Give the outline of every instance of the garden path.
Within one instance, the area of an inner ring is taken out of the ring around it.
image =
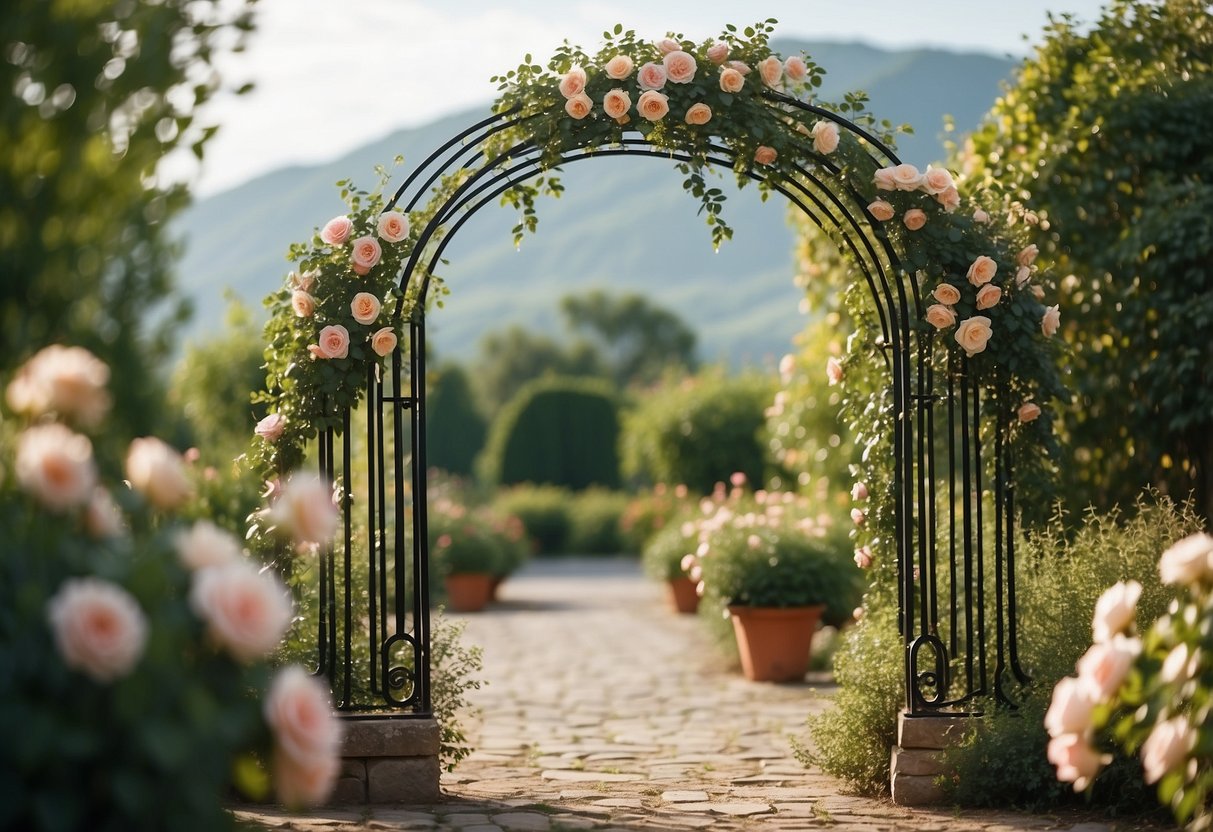
[[[1061,829],[1082,832],[1137,828],[1080,817],[952,809],[912,810],[881,800],[843,794],[840,782],[795,761],[792,740],[805,738],[805,715],[829,707],[831,687],[826,676],[798,685],[750,684],[724,668],[700,621],[668,611],[659,587],[645,580],[635,560],[565,559],[533,562],[502,588],[501,602],[485,612],[467,616],[466,640],[484,647],[484,688],[473,693],[482,716],[468,727],[476,751],[442,780],[449,801],[439,806],[320,811],[304,818],[262,811],[238,814],[272,828],[302,830],[461,830],[467,832],[594,830],[628,832],[710,829],[785,832],[811,829],[939,832]]]

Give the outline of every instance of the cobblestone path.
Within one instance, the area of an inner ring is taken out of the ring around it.
[[[482,716],[470,726],[476,752],[442,780],[448,800],[440,806],[327,811],[303,818],[263,811],[238,814],[272,828],[303,830],[462,830],[466,832],[593,830],[772,830],[938,830],[942,832],[1058,829],[1085,832],[1138,828],[1135,824],[1095,822],[1081,817],[947,809],[911,810],[883,801],[843,794],[839,782],[815,770],[807,770],[793,757],[792,740],[805,738],[804,717],[830,706],[828,678],[802,685],[753,684],[726,670],[695,616],[679,616],[667,609],[660,588],[645,580],[633,561],[569,559],[534,563],[502,588],[501,603],[483,613],[467,616],[466,639],[484,648],[486,686],[474,694]]]

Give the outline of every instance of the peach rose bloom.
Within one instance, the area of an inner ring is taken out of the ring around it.
[[[923,189],[928,193],[932,195],[937,195],[942,193],[948,189],[954,187],[954,182],[951,173],[945,169],[928,166],[927,170],[923,175]]]
[[[37,417],[52,413],[73,420],[86,427],[97,426],[109,411],[111,402],[106,388],[110,375],[110,367],[84,348],[52,345],[42,349],[27,361],[17,372],[7,391],[7,399],[14,411]]]
[[[663,118],[669,111],[668,100],[667,96],[654,90],[649,90],[641,94],[637,104],[637,109],[640,115],[650,121],[657,121]]]
[[[711,45],[707,51],[707,58],[714,64],[719,66],[724,64],[728,57],[730,50],[728,43],[724,42],[718,42]]]
[[[1200,532],[1184,538],[1173,545],[1162,554],[1159,564],[1160,577],[1163,583],[1175,585],[1190,585],[1213,576],[1213,536]]]
[[[832,153],[839,146],[840,136],[838,126],[833,122],[825,120],[819,120],[813,126],[810,133],[813,139],[813,145],[816,152],[824,154]]]
[[[309,270],[301,275],[291,272],[288,278],[289,287],[293,290],[297,290],[310,293],[318,277],[318,273],[314,270]]]
[[[587,78],[585,70],[579,66],[573,66],[562,78],[559,85],[559,89],[562,95],[567,99],[581,94],[585,89]]]
[[[340,725],[333,713],[329,693],[324,685],[298,665],[291,665],[279,671],[272,682],[263,706],[265,719],[274,736],[275,744],[282,752],[296,762],[305,763],[322,757],[335,755],[340,742]]]
[[[277,441],[282,435],[285,429],[286,421],[282,415],[277,413],[271,413],[259,421],[254,428],[254,434],[270,442]]]
[[[877,199],[868,205],[867,209],[874,218],[880,221],[886,221],[892,218],[895,212],[891,204],[884,200]]]
[[[357,322],[364,325],[373,323],[379,316],[381,309],[381,301],[374,295],[367,292],[359,292],[353,297],[350,306],[352,316]]]
[[[1041,320],[1041,325],[1042,333],[1047,337],[1052,337],[1056,332],[1059,326],[1060,320],[1059,305],[1054,305],[1046,308]]]
[[[802,58],[798,56],[791,56],[784,61],[784,70],[788,78],[797,82],[804,80],[807,74],[807,66]]]
[[[246,663],[266,656],[278,646],[291,621],[292,607],[287,590],[272,571],[259,572],[252,562],[242,558],[223,565],[205,567],[195,573],[190,592],[190,606],[205,624],[211,637],[237,660]]]
[[[960,199],[958,190],[954,187],[950,187],[934,197],[942,205],[947,213],[952,213],[960,206]]]
[[[663,63],[669,83],[687,84],[694,79],[697,69],[697,63],[694,57],[679,48],[664,55]]]
[[[84,520],[87,533],[95,539],[109,539],[123,536],[126,530],[123,516],[119,507],[109,492],[103,488],[98,487],[94,491],[86,507]]]
[[[136,601],[126,590],[114,584],[95,577],[67,579],[48,602],[47,611],[57,649],[66,666],[82,672],[99,683],[109,682],[129,674],[143,654],[147,636],[147,620]]]
[[[625,80],[631,75],[634,69],[634,61],[627,55],[619,54],[610,59],[605,66],[604,71],[609,78],[616,80]]]
[[[956,316],[954,311],[948,306],[941,304],[934,304],[927,308],[925,319],[933,326],[937,329],[942,329],[956,324]]]
[[[961,298],[961,293],[956,287],[949,283],[941,283],[934,290],[933,295],[940,303],[952,305],[958,302]]]
[[[291,304],[296,316],[303,318],[311,317],[315,311],[315,298],[306,291],[298,290],[292,293]]]
[[[1198,737],[1186,717],[1181,715],[1156,724],[1141,748],[1144,781],[1149,785],[1161,780],[1164,775],[1185,763],[1190,751],[1195,747]]]
[[[1115,635],[1123,632],[1134,622],[1137,602],[1140,598],[1142,587],[1136,580],[1119,582],[1105,590],[1097,602],[1093,617],[1093,638],[1095,642],[1107,642]]]
[[[992,334],[991,322],[989,318],[984,316],[973,316],[960,324],[954,336],[956,341],[965,351],[969,358],[984,351]]]
[[[1038,248],[1035,244],[1031,244],[1021,250],[1017,255],[1016,259],[1019,266],[1031,266],[1035,261],[1039,252]]]
[[[1050,706],[1047,711],[1044,720],[1045,727],[1051,737],[1056,737],[1066,734],[1084,734],[1091,726],[1092,711],[1096,703],[1091,695],[1090,688],[1073,677],[1065,677],[1057,683],[1053,692]]]
[[[897,184],[894,175],[895,167],[887,167],[876,170],[873,177],[875,186],[881,190],[897,190]]]
[[[323,544],[328,542],[337,531],[340,515],[335,505],[331,486],[315,475],[296,473],[284,485],[280,496],[271,508],[270,515],[275,524],[293,537],[298,544]]]
[[[615,119],[623,118],[631,108],[631,98],[627,91],[621,88],[616,88],[609,91],[603,98],[603,108],[608,117]]]
[[[1015,278],[1016,286],[1021,287],[1029,281],[1031,276],[1031,267],[1027,266],[1020,266],[1017,270]]]
[[[1036,403],[1030,402],[1026,402],[1017,409],[1017,418],[1022,423],[1028,423],[1037,419],[1041,414],[1041,408]]]
[[[903,216],[903,223],[908,230],[915,231],[920,229],[926,224],[927,216],[921,209],[914,208],[908,210]]]
[[[396,211],[388,211],[380,215],[377,222],[377,232],[380,238],[391,243],[398,243],[408,238],[410,227],[407,217],[403,213]]]
[[[1045,292],[1042,286],[1036,285],[1031,285],[1029,289],[1034,298],[1039,301],[1043,300],[1045,296]]]
[[[332,793],[340,772],[340,760],[335,752],[331,755],[306,763],[297,762],[278,749],[273,754],[272,768],[275,793],[279,801],[290,809],[299,809],[324,803]]]
[[[770,87],[774,87],[778,86],[782,79],[783,73],[783,64],[777,56],[771,55],[758,63],[757,67],[760,75],[764,83]]]
[[[983,310],[992,308],[1000,302],[1002,294],[1002,288],[992,284],[987,284],[978,291],[976,298],[976,306],[978,310]]]
[[[333,218],[326,223],[320,234],[322,241],[333,246],[343,245],[348,239],[353,227],[353,222],[345,215]]]
[[[902,163],[892,169],[892,180],[897,190],[910,191],[917,190],[923,185],[924,177],[914,165]]]
[[[733,60],[728,62],[728,66],[744,76],[748,76],[752,70],[747,64],[742,61]]]
[[[1186,644],[1181,642],[1174,647],[1168,654],[1159,672],[1160,679],[1166,683],[1171,684],[1192,678],[1198,668],[1198,662],[1191,661],[1194,657]]]
[[[1072,782],[1075,791],[1083,791],[1098,772],[1105,760],[1082,736],[1075,734],[1064,734],[1049,740],[1047,752],[1048,760],[1057,767],[1057,778],[1063,782]]]
[[[369,236],[359,238],[353,242],[353,249],[351,257],[352,266],[355,273],[365,276],[380,260],[382,255],[381,246],[377,240]]]
[[[744,86],[744,76],[734,68],[726,68],[721,71],[719,82],[720,87],[723,92],[734,94],[740,92]]]
[[[184,459],[178,452],[166,443],[155,437],[136,438],[130,444],[125,463],[126,476],[132,488],[141,493],[155,507],[162,510],[170,510],[179,506],[192,496],[193,490]]]
[[[863,546],[855,550],[853,559],[857,567],[865,570],[871,567],[874,561],[874,557],[869,546]]]
[[[680,42],[672,38],[667,37],[655,42],[657,49],[663,56],[682,49]]]
[[[19,487],[39,501],[45,508],[58,513],[64,513],[86,505],[92,496],[98,480],[92,445],[87,437],[73,432],[62,424],[50,423],[30,427],[18,436],[15,463],[15,475]]]
[[[640,67],[637,78],[641,90],[659,90],[664,87],[667,79],[666,71],[663,65],[649,62]]]
[[[830,357],[827,361],[826,370],[828,381],[831,386],[840,383],[844,377],[844,371],[840,361],[834,357]]]
[[[779,362],[778,368],[781,378],[785,384],[790,381],[794,373],[796,360],[794,355],[790,353],[784,355]]]
[[[199,520],[187,530],[178,532],[174,538],[174,547],[183,566],[192,571],[210,567],[225,565],[243,560],[243,551],[239,540],[229,532],[206,520]]]
[[[982,255],[977,257],[968,270],[967,277],[970,283],[976,286],[981,286],[987,284],[993,279],[997,272],[997,264],[992,258]]]
[[[989,223],[990,219],[990,215],[985,211],[979,208],[974,211],[973,216],[974,222],[985,224]]]
[[[1092,696],[1101,701],[1105,701],[1113,695],[1127,675],[1132,664],[1141,651],[1141,641],[1137,638],[1129,638],[1117,632],[1110,640],[1093,644],[1077,663],[1078,678],[1091,689]]]
[[[576,120],[581,120],[587,117],[591,112],[593,108],[593,101],[583,92],[575,95],[567,99],[565,106],[566,113],[572,118]]]
[[[380,329],[371,335],[370,341],[372,349],[375,353],[381,357],[387,356],[396,349],[398,338],[393,328],[389,326]]]
[[[759,146],[755,152],[754,159],[759,164],[768,165],[773,163],[777,158],[777,150],[768,146]]]
[[[703,125],[708,123],[711,119],[713,114],[710,108],[707,104],[701,102],[693,105],[687,110],[685,117],[686,123],[694,125]]]
[[[319,335],[317,347],[322,358],[327,359],[342,359],[348,357],[348,349],[350,340],[348,331],[343,325],[330,325],[323,328]]]
[[[853,522],[857,526],[863,526],[866,522],[866,514],[862,509],[856,508],[852,508],[850,512],[850,516]]]

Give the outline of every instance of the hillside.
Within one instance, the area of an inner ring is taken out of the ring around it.
[[[737,234],[715,255],[695,202],[681,191],[678,171],[658,159],[604,159],[565,170],[566,196],[539,203],[539,233],[515,250],[509,233],[517,218],[507,209],[477,213],[446,251],[450,264],[443,274],[452,291],[445,308],[431,317],[432,344],[441,356],[471,358],[482,333],[513,323],[554,332],[559,325],[556,304],[561,296],[590,288],[642,292],[678,312],[699,331],[701,356],[734,364],[759,362],[781,355],[803,322],[791,276],[792,237],[781,200],[762,202],[753,186],[738,192],[730,177],[721,182],[730,197],[724,209]],[[221,323],[225,287],[257,310],[264,295],[277,288],[290,265],[283,259],[289,244],[344,209],[332,184],[343,177],[371,184],[374,166],[404,155],[406,169],[481,115],[478,110],[383,137],[329,163],[280,169],[197,203],[178,220],[186,245],[177,285],[195,302],[196,314],[187,336],[213,332]],[[779,42],[774,47],[785,55],[803,50],[829,71],[818,98],[838,101],[847,90],[867,90],[873,112],[895,124],[912,123],[917,132],[898,141],[901,158],[922,166],[944,156],[940,136],[947,113],[962,131],[975,125],[993,101],[1013,64],[1007,59],[934,50],[888,51],[860,44]]]

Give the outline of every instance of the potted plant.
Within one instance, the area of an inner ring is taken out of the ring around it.
[[[668,599],[676,612],[683,613],[696,613],[700,599],[696,589],[696,582],[689,577],[683,567],[683,562],[694,553],[698,545],[698,528],[692,521],[671,523],[651,537],[642,551],[642,560],[646,573],[655,580],[666,582]]]
[[[434,564],[442,578],[448,605],[455,612],[476,612],[482,610],[491,599],[494,583],[502,574],[506,566],[506,556],[501,537],[487,521],[459,506],[457,511],[446,513],[435,513],[430,520],[430,549]]]

